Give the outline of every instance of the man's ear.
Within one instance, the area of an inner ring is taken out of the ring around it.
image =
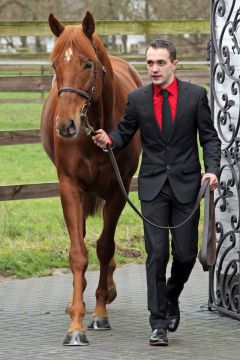
[[[62,32],[64,31],[64,27],[52,13],[50,13],[48,19],[49,25],[52,32],[56,37],[59,37]]]
[[[91,13],[87,11],[85,16],[82,22],[82,25],[83,31],[88,38],[91,39],[92,39],[92,36],[95,30],[95,21]]]

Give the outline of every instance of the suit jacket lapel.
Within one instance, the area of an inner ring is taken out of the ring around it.
[[[178,84],[178,93],[177,108],[175,120],[173,126],[172,133],[169,140],[170,141],[174,134],[178,125],[181,121],[181,119],[183,115],[184,110],[186,106],[186,101],[188,90],[187,84],[178,79],[177,78]]]

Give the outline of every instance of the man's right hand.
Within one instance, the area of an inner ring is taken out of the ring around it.
[[[92,136],[92,140],[93,140],[95,144],[104,149],[105,147],[106,149],[107,144],[110,144],[111,146],[111,141],[109,137],[105,131],[101,129],[100,129],[96,131],[97,135]]]

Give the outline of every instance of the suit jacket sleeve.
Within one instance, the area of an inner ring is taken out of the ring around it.
[[[130,93],[128,96],[128,101],[126,105],[124,115],[121,120],[117,128],[107,134],[111,137],[112,141],[113,148],[115,148],[120,149],[124,147],[128,144],[139,127],[139,123],[138,123],[134,100]]]
[[[216,130],[213,123],[210,110],[208,103],[207,93],[205,89],[203,89],[200,97],[198,111],[198,123],[199,137],[200,143],[203,149],[203,155],[205,170],[205,172],[212,173],[217,176],[219,175],[221,156],[221,142],[219,138]]]

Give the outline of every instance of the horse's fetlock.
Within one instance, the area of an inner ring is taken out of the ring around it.
[[[69,312],[72,318],[76,318],[80,320],[83,319],[83,318],[85,314],[85,308],[84,303],[82,306],[78,307],[77,307],[73,305],[70,306]]]
[[[97,300],[102,302],[105,303],[107,302],[108,296],[108,290],[99,289],[99,291],[97,288],[96,293],[96,298]]]

